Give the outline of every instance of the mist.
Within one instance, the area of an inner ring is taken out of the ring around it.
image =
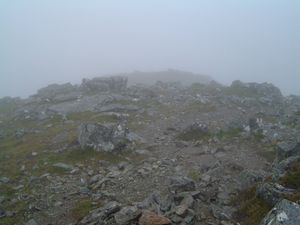
[[[286,1],[279,0],[257,1],[218,0],[202,1],[183,1],[165,0],[139,1],[135,0],[121,1],[32,1],[21,1],[5,0],[0,2],[0,96],[20,96],[25,97],[34,93],[40,88],[48,84],[69,82],[78,83],[85,77],[89,78],[102,75],[135,71],[161,71],[169,68],[209,75],[221,83],[228,84],[234,80],[262,82],[272,82],[282,90],[284,94],[300,94],[300,2],[296,0]]]

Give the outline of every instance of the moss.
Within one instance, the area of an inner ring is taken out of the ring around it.
[[[264,138],[263,131],[261,130],[257,130],[259,131],[256,131],[253,135],[254,140],[258,142],[262,141]]]
[[[76,205],[71,211],[71,217],[77,221],[81,220],[81,219],[89,213],[92,209],[92,204],[91,200],[85,199],[86,200],[82,200],[76,204]]]
[[[180,140],[187,141],[197,141],[204,140],[204,141],[209,139],[211,136],[211,134],[209,133],[193,130],[191,130],[189,131],[183,132],[179,134],[178,134],[176,138]]]
[[[24,214],[28,208],[28,204],[24,201],[17,201],[16,203],[5,206],[5,209],[8,211],[12,211],[16,212],[16,215],[12,217],[8,217],[0,218],[0,224],[3,225],[11,225],[13,224],[20,225],[24,224],[25,219],[23,215],[25,215]]]
[[[190,178],[196,182],[199,181],[199,180],[201,176],[201,175],[198,171],[194,170],[190,170],[192,171],[189,171],[188,176]]]
[[[259,151],[257,151],[258,154],[263,157],[269,162],[272,163],[276,158],[276,152],[275,148],[271,147],[264,149],[259,149]]]
[[[8,184],[1,184],[0,187],[0,191],[1,195],[5,195],[4,196],[9,198],[13,196],[15,194],[15,190]]]
[[[195,102],[190,104],[186,107],[186,111],[188,112],[205,113],[213,112],[217,111],[217,110],[216,106],[210,103],[205,103]]]
[[[281,184],[282,184],[287,187],[296,189],[300,189],[300,161],[298,164],[289,169],[285,176],[280,180]]]
[[[219,139],[229,139],[237,137],[240,137],[241,133],[242,130],[239,128],[231,128],[225,131],[223,130],[220,131],[216,134]]]

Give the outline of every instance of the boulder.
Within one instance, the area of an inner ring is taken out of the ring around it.
[[[2,209],[0,207],[0,219],[4,217],[6,217],[6,212]]]
[[[70,165],[63,163],[56,163],[52,165],[54,166],[54,167],[66,170],[72,170],[75,168],[71,165]]]
[[[293,202],[284,199],[277,203],[274,207],[266,216],[263,220],[262,219],[261,225],[299,225],[300,223],[300,205],[297,204]]]
[[[276,183],[264,183],[258,188],[257,193],[258,196],[270,205],[273,206],[276,204],[286,196],[292,194],[294,191],[294,189],[290,189],[283,187],[283,186]]]
[[[284,100],[281,92],[279,88],[270,83],[244,83],[238,80],[235,81],[234,80],[229,88],[232,94],[233,93],[239,95],[243,94],[241,95],[252,97],[265,97],[265,101],[268,100],[267,102],[271,102],[276,101],[276,102]]]
[[[286,175],[287,171],[291,168],[292,168],[300,163],[300,155],[296,155],[298,156],[293,156],[285,159],[281,161],[277,164],[274,166],[273,171],[272,178],[276,181],[282,177]]]
[[[85,123],[80,126],[79,131],[79,135],[78,140],[80,144],[82,149],[89,147],[94,149],[98,151],[111,152],[114,150],[118,150],[124,148],[129,141],[128,136],[129,130],[120,124],[105,124],[89,123]]]
[[[142,215],[139,220],[139,225],[166,225],[171,224],[171,221],[167,218],[161,215],[159,215],[155,213],[148,211],[144,211]]]
[[[124,207],[118,212],[114,215],[115,220],[117,225],[124,225],[131,224],[132,221],[137,220],[137,218],[141,215],[141,211],[135,206],[128,206]]]
[[[46,87],[42,88],[37,91],[37,96],[42,98],[45,99],[51,99],[58,95],[65,95],[71,92],[77,91],[78,89],[78,87],[74,86],[70,83],[66,83],[64,84],[51,84]]]
[[[292,156],[300,155],[300,141],[298,140],[294,141],[291,141],[283,142],[277,145],[277,158],[279,162],[282,160]]]
[[[114,214],[119,211],[121,207],[119,203],[114,201],[108,203],[102,207],[100,208],[98,208],[92,211],[85,217],[81,220],[79,224],[86,225],[94,224],[98,224],[103,225],[108,223],[105,222],[113,218],[113,214]]]
[[[195,191],[196,188],[195,183],[192,179],[191,179],[187,177],[180,176],[176,177],[172,177],[170,183],[169,190],[172,192],[178,193],[182,192],[191,191]]]

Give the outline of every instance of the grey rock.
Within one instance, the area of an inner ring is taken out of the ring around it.
[[[115,220],[118,225],[126,225],[131,223],[132,221],[137,220],[137,218],[141,215],[141,211],[135,206],[128,206],[124,207],[118,212],[114,215]]]
[[[115,76],[111,77],[97,77],[90,80],[88,79],[83,79],[82,83],[80,87],[84,92],[106,92],[108,91],[113,92],[117,92],[124,91],[127,87],[127,77],[118,76]]]
[[[297,204],[293,202],[283,199],[275,205],[273,209],[269,212],[263,220],[262,219],[261,225],[299,225],[300,223],[300,205]]]
[[[272,178],[276,181],[280,178],[284,176],[289,168],[293,168],[292,167],[297,165],[300,161],[300,155],[296,155],[298,156],[293,156],[285,159],[281,161],[277,164],[274,166],[273,171]]]
[[[6,217],[6,212],[4,210],[0,209],[0,218]]]
[[[9,178],[5,177],[0,177],[0,183],[7,183],[11,180]]]
[[[127,135],[129,130],[120,124],[101,124],[87,123],[81,125],[79,129],[79,135],[78,140],[80,144],[82,149],[90,147],[98,151],[110,152],[114,150],[119,150],[125,147],[127,142],[129,142]]]
[[[290,142],[286,142],[280,143],[277,147],[277,157],[278,161],[280,161],[289,157],[293,156],[300,155],[300,142],[298,141],[288,141]]]
[[[69,83],[64,83],[66,84],[52,84],[38,90],[37,95],[38,96],[42,98],[49,99],[51,99],[58,95],[64,95],[70,92],[72,92],[78,90],[76,86],[73,86],[73,85]]]
[[[145,199],[140,203],[137,204],[138,208],[142,209],[146,209],[157,212],[158,213],[160,211],[161,197],[158,192],[153,192]]]
[[[291,194],[296,190],[286,188],[278,184],[274,183],[264,183],[258,188],[257,193],[258,196],[270,205],[272,205],[272,206],[276,204],[281,200],[287,195]]]
[[[25,225],[38,225],[38,224],[34,219],[30,219]]]
[[[172,177],[170,183],[169,190],[172,192],[178,193],[188,191],[195,191],[196,187],[195,182],[191,179],[187,177],[179,176],[177,177]]]
[[[70,171],[74,169],[75,168],[71,165],[70,165],[63,163],[56,163],[52,165],[54,166],[54,167],[66,170],[70,170]]]
[[[79,224],[86,225],[94,224],[101,225],[107,224],[106,221],[110,219],[113,215],[113,214],[117,212],[121,209],[121,205],[117,202],[113,201],[108,203],[107,204],[100,208],[98,208],[90,212],[90,214],[89,214],[81,220]]]

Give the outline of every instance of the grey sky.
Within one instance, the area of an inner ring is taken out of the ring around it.
[[[50,83],[78,82],[84,77],[91,77],[102,74],[135,71],[133,70],[150,71],[163,70],[171,68],[211,75],[218,81],[228,83],[235,79],[260,82],[267,81],[275,83],[286,93],[300,93],[300,0],[208,0],[204,1],[198,0],[97,0],[42,0],[0,0],[0,96],[10,95],[15,96],[33,94],[37,89]]]

